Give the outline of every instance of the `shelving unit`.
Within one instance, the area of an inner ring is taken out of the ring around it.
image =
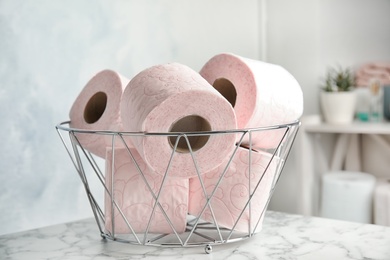
[[[390,122],[364,122],[356,121],[351,124],[347,125],[332,125],[324,123],[314,124],[308,124],[304,126],[304,130],[308,133],[319,133],[342,134],[390,134]]]
[[[369,135],[374,139],[386,145],[388,145],[380,135],[390,135],[390,122],[366,122],[356,121],[347,125],[333,125],[322,122],[311,123],[306,122],[303,117],[298,141],[298,145],[301,152],[299,167],[300,168],[298,177],[300,185],[299,204],[298,202],[299,212],[304,215],[319,215],[320,177],[315,169],[320,164],[325,165],[330,170],[339,170],[345,157],[346,153],[353,153],[359,150],[351,147],[360,134]],[[318,144],[318,140],[324,134],[334,135],[336,141],[331,156],[330,165],[328,161],[324,162],[323,154],[322,147]],[[360,163],[357,158],[354,163]],[[357,165],[357,169],[361,166]]]

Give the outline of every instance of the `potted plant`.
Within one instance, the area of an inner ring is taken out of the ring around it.
[[[339,68],[332,68],[328,69],[327,75],[320,94],[320,101],[323,115],[326,122],[333,124],[347,124],[352,122],[355,116],[356,104],[355,82],[355,78],[351,70],[348,68],[337,67]]]

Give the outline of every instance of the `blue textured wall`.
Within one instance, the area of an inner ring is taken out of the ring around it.
[[[97,1],[79,0],[64,1],[58,0],[0,0],[0,176],[0,234],[92,216],[79,178],[65,151],[54,127],[58,122],[68,120],[68,112],[75,98],[92,75],[106,68],[115,70],[130,78],[143,69],[156,64],[175,61],[183,63],[197,70],[212,56],[221,52],[231,52],[252,58],[258,58],[258,1],[212,0],[183,1],[177,0],[101,0]]]

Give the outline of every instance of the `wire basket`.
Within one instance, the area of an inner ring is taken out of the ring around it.
[[[56,129],[83,184],[102,238],[138,245],[170,247],[184,247],[205,246],[205,253],[211,253],[213,245],[235,242],[249,238],[260,231],[265,212],[296,136],[300,125],[299,121],[281,125],[239,130],[175,133],[150,133],[82,130],[69,127],[69,121],[57,124]],[[237,141],[224,162],[216,162],[216,168],[205,174],[199,170],[196,152],[191,145],[191,138],[210,137],[217,135],[234,135]],[[152,138],[173,139],[171,158],[167,164],[165,173],[161,175],[153,175],[140,156],[129,144],[130,138]],[[193,161],[195,176],[190,178],[177,178],[170,175],[171,164],[176,155],[183,152],[179,148],[180,142],[184,142]],[[85,136],[103,138],[109,143],[105,160],[91,153],[80,140]],[[251,140],[268,140],[273,135],[273,145],[263,146],[261,141],[257,142]],[[136,200],[143,201],[140,205]],[[233,183],[238,180],[239,184]]]

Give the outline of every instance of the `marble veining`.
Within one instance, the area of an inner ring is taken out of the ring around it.
[[[90,219],[47,227],[39,229],[0,236],[0,259],[46,259],[50,260],[63,259],[153,259],[222,259],[226,260],[235,259],[283,259],[287,260],[300,259],[314,259],[318,260],[327,259],[345,260],[350,259],[368,259],[383,260],[390,259],[390,228],[382,226],[356,223],[312,217],[305,217],[298,215],[293,215],[277,212],[268,211],[264,221],[263,230],[252,238],[239,242],[214,246],[212,254],[205,254],[204,247],[182,248],[168,248],[137,246],[101,239],[94,219]]]

